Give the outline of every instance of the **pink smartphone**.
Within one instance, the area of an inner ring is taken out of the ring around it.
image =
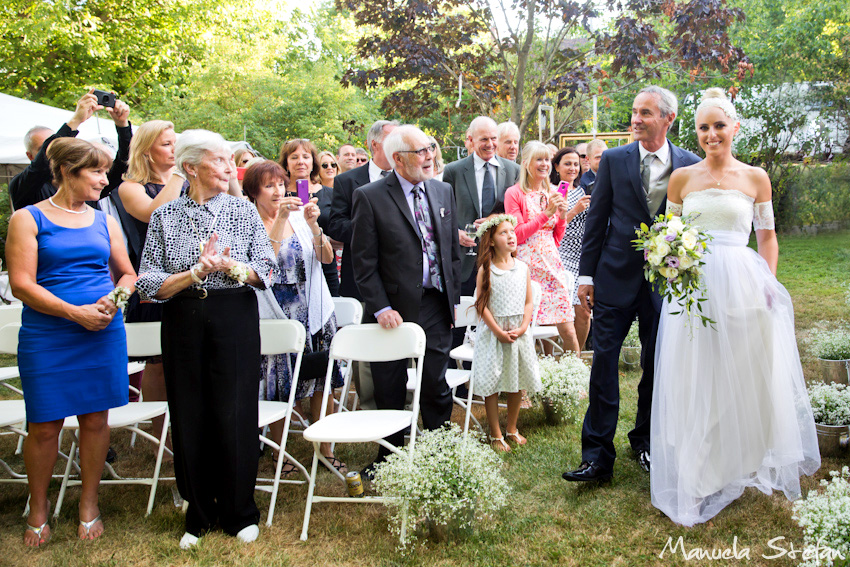
[[[236,168],[237,172],[237,180],[244,180],[244,176],[247,168],[242,167],[238,167]]]
[[[308,204],[310,199],[309,186],[309,180],[303,179],[296,181],[296,193],[297,197],[301,200],[303,206]]]
[[[569,183],[565,181],[561,181],[559,185],[557,190],[562,196],[566,197],[569,187]]]

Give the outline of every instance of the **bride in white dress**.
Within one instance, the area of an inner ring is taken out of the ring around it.
[[[695,165],[675,170],[669,180],[667,212],[677,215],[699,213],[694,223],[712,234],[703,274],[704,313],[717,323],[704,328],[697,317],[670,314],[678,309],[665,303],[658,334],[651,428],[651,503],[677,523],[688,526],[707,521],[740,496],[746,487],[754,487],[767,494],[779,489],[792,501],[801,495],[799,476],[814,473],[821,465],[816,435],[795,339],[793,307],[789,294],[775,278],[778,255],[771,200],[771,184],[765,171],[735,160],[730,147],[739,127],[734,108],[721,89],[708,89],[696,111],[697,136],[707,158]],[[747,246],[752,223],[756,231],[758,254]]]

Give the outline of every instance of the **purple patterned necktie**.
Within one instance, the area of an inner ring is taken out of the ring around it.
[[[439,270],[439,264],[438,259],[439,249],[435,239],[428,203],[421,186],[415,186],[412,190],[413,193],[414,215],[422,237],[423,249],[428,259],[430,279],[432,286],[442,292],[444,290]]]

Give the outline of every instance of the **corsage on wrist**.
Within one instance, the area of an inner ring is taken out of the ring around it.
[[[247,281],[249,273],[249,269],[247,265],[243,263],[239,262],[235,262],[229,269],[226,274],[232,279],[242,284],[243,284]]]
[[[129,289],[125,287],[119,286],[110,292],[106,297],[115,304],[117,308],[123,310],[126,306],[131,293]]]

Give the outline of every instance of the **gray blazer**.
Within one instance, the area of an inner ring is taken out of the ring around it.
[[[456,216],[459,229],[483,216],[481,211],[475,175],[473,155],[446,165],[443,175],[443,181],[450,184],[454,191],[457,207],[457,212]],[[496,156],[500,166],[497,171],[495,182],[496,192],[496,207],[504,202],[504,195],[507,188],[517,183],[520,170],[520,166],[513,162]],[[461,257],[462,266],[461,277],[462,281],[467,281],[473,272],[475,265],[476,257],[465,255],[467,249],[463,247]],[[490,210],[483,213],[488,215]]]

